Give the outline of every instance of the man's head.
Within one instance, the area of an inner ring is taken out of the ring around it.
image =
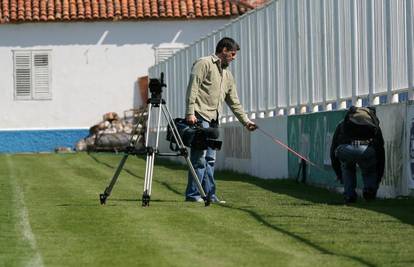
[[[240,46],[231,38],[227,37],[223,37],[217,44],[216,49],[216,55],[220,58],[221,62],[221,67],[223,68],[227,68],[231,61],[233,61],[236,57],[237,51],[240,50]]]

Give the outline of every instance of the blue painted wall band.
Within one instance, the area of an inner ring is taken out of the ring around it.
[[[12,153],[35,152],[53,152],[58,147],[69,147],[73,149],[78,141],[84,137],[88,136],[89,132],[87,129],[61,129],[57,130],[22,130],[4,131],[0,131],[0,153]]]

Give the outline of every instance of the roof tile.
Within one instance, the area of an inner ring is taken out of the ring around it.
[[[238,12],[237,5],[232,2],[231,5],[231,13]]]
[[[85,17],[85,11],[84,2],[81,0],[77,0],[77,7],[78,15],[78,19],[84,19]]]
[[[92,11],[91,4],[90,0],[83,0],[84,8],[84,15],[86,19],[91,19],[92,17]]]
[[[150,6],[149,0],[143,0],[143,6],[144,16],[147,17],[151,17]]]
[[[144,17],[143,8],[143,0],[137,0],[137,16],[138,18],[142,18]]]
[[[180,17],[180,13],[179,0],[173,0],[173,13],[174,17]]]
[[[181,17],[187,18],[185,17],[189,16],[187,14],[187,8],[186,1],[184,0],[180,0],[180,9]]]
[[[166,9],[167,17],[173,17],[172,3],[171,1],[173,0],[165,0],[166,5]]]
[[[17,19],[17,5],[16,0],[10,0],[10,18],[13,22],[14,21]]]
[[[166,17],[166,11],[165,4],[165,0],[158,0],[158,4],[159,16],[162,17]]]
[[[195,9],[195,13],[196,17],[200,17],[202,16],[201,7],[201,0],[195,0],[194,3]]]
[[[55,19],[61,20],[62,18],[62,4],[60,0],[56,0],[55,3]]]
[[[113,18],[114,16],[114,8],[113,1],[111,0],[106,0],[107,13],[107,17],[109,18]]]
[[[186,1],[187,9],[187,17],[192,18],[196,17],[195,16],[195,14],[193,0],[188,0]]]
[[[203,16],[207,17],[209,16],[208,1],[209,0],[201,0],[201,2],[202,12]]]
[[[107,13],[106,0],[99,0],[99,10],[101,18],[105,18],[106,20],[107,16]],[[81,2],[83,0],[77,0]]]
[[[92,19],[97,20],[146,19],[169,18],[186,19],[214,17],[226,17],[239,15],[266,2],[268,0],[161,0],[0,0],[0,24],[37,21],[79,21]]]
[[[114,11],[115,17],[120,17],[121,15],[121,8],[120,1],[118,0],[114,0]]]
[[[55,20],[54,12],[55,8],[54,0],[49,0],[47,4],[48,14],[48,15],[47,19],[52,21]]]
[[[151,15],[153,18],[157,18],[158,16],[158,5],[157,0],[152,0],[150,1],[151,7]]]
[[[128,13],[128,0],[121,0],[121,9],[122,17],[124,18],[128,18],[129,14]]]
[[[137,16],[136,12],[135,1],[133,0],[128,0],[129,9],[130,17],[131,18],[136,18]]]
[[[225,16],[229,16],[231,13],[230,7],[230,3],[229,0],[225,0],[224,3],[224,14]]]
[[[24,0],[18,0],[17,3],[17,16],[18,20],[23,20],[24,18]]]
[[[99,11],[99,7],[98,0],[93,0],[91,1],[92,11],[92,16],[94,19],[98,19],[100,16]]]
[[[214,0],[209,0],[208,2],[210,15],[213,16],[217,16],[216,7],[216,1]]]
[[[39,0],[33,0],[32,2],[33,16],[33,20],[39,21],[40,19],[40,15],[39,17],[40,12],[39,5]]]
[[[72,19],[76,19],[77,15],[77,7],[76,0],[69,0],[69,6],[70,12],[69,10],[70,18]],[[40,1],[44,1],[46,0],[42,0]]]
[[[217,1],[216,12],[217,10],[217,16],[223,16],[224,12],[223,11],[223,1]]]

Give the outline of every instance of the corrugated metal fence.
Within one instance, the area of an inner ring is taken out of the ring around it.
[[[192,64],[197,58],[214,53],[216,44],[222,37],[229,36],[238,41],[241,47],[237,60],[233,62],[231,68],[237,82],[239,95],[245,109],[251,117],[290,114],[344,108],[348,105],[377,104],[384,102],[398,102],[398,93],[407,92],[411,97],[414,85],[414,46],[413,42],[414,28],[414,7],[413,0],[280,0],[271,2],[262,8],[254,10],[180,51],[170,58],[150,68],[150,77],[158,77],[161,71],[165,73],[167,86],[164,95],[173,117],[184,115],[185,93]],[[230,110],[224,109],[223,120],[232,119]]]

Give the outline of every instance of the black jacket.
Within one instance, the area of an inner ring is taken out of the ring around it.
[[[344,130],[344,120],[337,125],[332,141],[332,146],[331,144],[330,154],[332,166],[336,174],[338,179],[342,182],[342,173],[339,159],[335,156],[335,151],[338,146],[342,144],[350,144],[353,140],[348,133]],[[376,152],[377,160],[377,175],[378,173],[377,181],[378,185],[380,183],[383,175],[384,174],[385,160],[384,139],[380,128],[378,128],[371,144],[369,145],[373,146]]]

